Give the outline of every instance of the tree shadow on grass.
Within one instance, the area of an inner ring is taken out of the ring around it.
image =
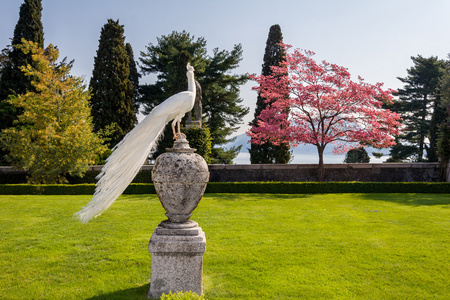
[[[450,205],[450,198],[448,194],[438,194],[404,193],[385,193],[381,194],[377,193],[370,193],[366,194],[360,194],[361,198],[368,200],[383,201],[391,202],[406,205],[415,206],[419,206]]]
[[[86,299],[88,300],[143,300],[147,299],[147,294],[149,290],[149,284],[146,284],[139,287],[131,288],[114,292],[101,295],[99,295],[89,298]]]

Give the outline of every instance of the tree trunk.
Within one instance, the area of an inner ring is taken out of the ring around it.
[[[420,130],[419,145],[418,162],[423,161],[424,144],[425,138],[424,127],[423,129],[425,123],[427,111],[427,103],[428,101],[427,96],[425,93],[423,101],[423,105],[421,113],[421,123]]]
[[[324,181],[324,172],[323,155],[324,149],[325,147],[320,145],[316,145],[317,147],[319,158],[318,171],[318,175],[317,180],[320,182]]]

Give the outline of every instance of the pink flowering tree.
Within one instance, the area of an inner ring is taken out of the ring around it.
[[[319,180],[323,180],[324,171],[323,164],[323,155],[325,147],[330,143],[334,144],[333,153],[342,154],[351,149],[357,147],[370,145],[379,148],[385,148],[396,144],[393,135],[398,135],[400,115],[382,107],[384,102],[388,103],[392,102],[392,90],[382,90],[382,82],[372,85],[364,82],[362,78],[358,77],[358,82],[354,82],[346,68],[324,61],[318,63],[312,59],[313,52],[296,49],[292,52],[287,52],[286,62],[278,67],[272,67],[272,74],[268,76],[249,76],[260,85],[255,88],[270,105],[259,115],[258,127],[251,128],[247,133],[251,138],[252,143],[262,144],[266,142],[270,142],[276,145],[282,143],[289,143],[294,146],[303,143],[316,145],[319,157]],[[284,45],[288,50],[291,46]]]

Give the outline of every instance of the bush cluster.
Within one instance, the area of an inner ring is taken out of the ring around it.
[[[190,291],[188,292],[177,292],[175,293],[169,292],[169,294],[163,294],[160,298],[160,300],[205,300],[204,296],[202,294],[201,296],[194,292]]]
[[[264,193],[287,194],[322,193],[450,193],[450,183],[437,182],[210,182],[207,187],[206,193]]]
[[[254,193],[289,194],[330,193],[450,193],[450,183],[438,182],[439,183],[421,182],[209,182],[205,193]],[[95,184],[57,185],[41,185],[19,184],[4,184],[0,186],[0,194],[7,195],[39,194],[46,195],[75,195],[79,194],[92,195],[95,189]],[[133,183],[125,190],[124,194],[156,194],[153,184],[145,183]]]
[[[186,134],[186,137],[189,142],[189,146],[197,150],[196,153],[202,156],[209,165],[211,162],[212,140],[209,128],[205,124],[200,128],[197,127],[187,128],[182,131]]]
[[[27,183],[27,177],[28,175],[26,171],[21,172],[9,173],[0,173],[0,184],[23,184]],[[101,172],[98,171],[87,171],[83,177],[71,176],[68,175],[67,178],[69,184],[88,184],[97,182],[96,176]],[[152,183],[151,170],[141,170],[132,181],[134,183]]]

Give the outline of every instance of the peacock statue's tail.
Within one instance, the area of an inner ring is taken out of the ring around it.
[[[170,97],[153,109],[148,116],[131,131],[115,146],[111,155],[106,161],[106,163],[101,172],[97,177],[98,180],[93,198],[85,207],[75,214],[83,224],[98,216],[110,206],[124,191],[139,171],[141,167],[144,163],[151,151],[155,149],[166,124],[172,120],[172,128],[175,137],[180,136],[180,123],[183,116],[193,108],[196,92],[194,76],[194,69],[188,62],[187,67],[188,90],[176,94]],[[178,126],[178,133],[175,132],[175,122]]]
[[[108,158],[101,172],[97,177],[98,180],[93,198],[88,204],[75,214],[81,222],[85,223],[98,216],[110,206],[123,192],[131,182],[147,159],[150,152],[154,150],[168,120],[168,116],[163,114],[158,114],[156,108],[140,123],[131,131],[114,147],[113,152]]]

